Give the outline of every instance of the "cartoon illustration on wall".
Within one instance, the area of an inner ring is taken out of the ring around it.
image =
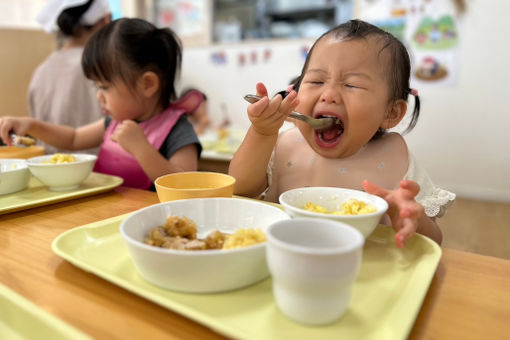
[[[454,20],[449,14],[441,17],[436,21],[429,17],[424,17],[420,23],[413,36],[413,43],[415,48],[421,50],[426,50],[431,49],[435,50],[442,49],[448,49],[457,45],[458,41],[458,34]]]
[[[411,59],[412,84],[417,87],[432,86],[455,86],[460,72],[459,60],[460,56],[459,49],[462,40],[462,24],[461,15],[465,10],[463,1],[423,0],[360,0],[357,9],[357,17],[366,20],[391,33],[403,42],[408,49]]]
[[[418,51],[428,51],[431,53],[421,58],[416,65],[414,75],[421,80],[429,81],[433,81],[445,78],[449,73],[446,65],[433,56],[434,52],[450,50],[458,44],[458,31],[457,31],[454,18],[449,15],[443,15],[437,21],[428,16],[423,17],[412,37],[412,45]]]
[[[428,57],[423,58],[420,63],[419,63],[415,72],[416,77],[422,80],[438,80],[444,78],[448,73],[448,72],[445,66],[441,64],[438,60],[431,56],[426,56]]]

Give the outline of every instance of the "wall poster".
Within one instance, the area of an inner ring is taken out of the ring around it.
[[[208,45],[211,41],[212,9],[212,0],[156,0],[155,4],[156,14],[156,22],[159,27],[169,27],[176,32],[181,39],[184,45]]]
[[[456,9],[454,1],[426,0],[362,0],[357,2],[356,17],[369,22],[393,34],[405,44],[411,57],[411,70],[412,74],[411,83],[413,87],[422,88],[429,85],[452,87],[456,85],[459,73],[459,46],[461,21]]]

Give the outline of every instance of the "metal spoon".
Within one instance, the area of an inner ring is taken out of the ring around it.
[[[302,114],[295,111],[292,111],[289,116],[290,117],[303,121],[309,124],[313,129],[318,130],[326,129],[339,122],[337,118],[330,117],[320,118],[313,118]],[[263,98],[256,95],[249,94],[244,96],[244,99],[252,104]]]

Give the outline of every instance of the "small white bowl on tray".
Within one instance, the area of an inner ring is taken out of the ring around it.
[[[253,200],[236,198],[197,198],[172,201],[153,205],[139,210],[131,214],[121,223],[120,232],[127,246],[128,251],[140,276],[154,285],[176,291],[194,293],[213,293],[238,289],[258,282],[268,277],[269,273],[266,262],[266,244],[262,243],[238,249],[198,250],[183,250],[165,249],[143,243],[149,231],[164,224],[168,216],[181,216],[192,220],[197,224],[198,238],[203,238],[215,229],[225,233],[233,233],[240,228],[259,228],[263,231],[274,222],[290,218],[284,211],[271,205]]]
[[[335,187],[304,187],[290,190],[283,193],[279,196],[279,201],[289,215],[295,218],[299,217],[314,218],[323,218],[341,222],[351,225],[362,233],[365,238],[369,236],[379,223],[382,217],[386,212],[388,208],[387,202],[383,199],[377,196],[362,191]],[[338,215],[309,211],[304,209],[305,204],[309,202],[313,204],[319,205],[329,211],[341,210],[341,205],[350,199],[355,199],[371,205],[377,209],[372,213],[356,215]]]
[[[67,191],[75,189],[89,176],[93,169],[95,163],[97,159],[97,155],[72,153],[74,154],[65,154],[68,155],[72,155],[75,159],[75,161],[67,163],[49,163],[54,155],[47,155],[35,157],[27,159],[27,165],[30,171],[40,182],[49,187],[50,190],[55,191]]]
[[[31,176],[25,160],[23,159],[0,159],[0,195],[4,195],[14,193],[25,189],[28,185]]]

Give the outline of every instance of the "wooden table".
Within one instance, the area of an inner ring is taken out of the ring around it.
[[[51,313],[97,339],[221,339],[225,338],[205,327],[133,294],[94,275],[77,268],[53,253],[50,247],[53,239],[61,233],[71,228],[126,213],[159,202],[155,193],[120,187],[111,192],[0,216],[0,282]],[[444,249],[442,258],[420,312],[410,335],[410,339],[499,339],[508,338],[510,331],[510,261],[447,249]]]

